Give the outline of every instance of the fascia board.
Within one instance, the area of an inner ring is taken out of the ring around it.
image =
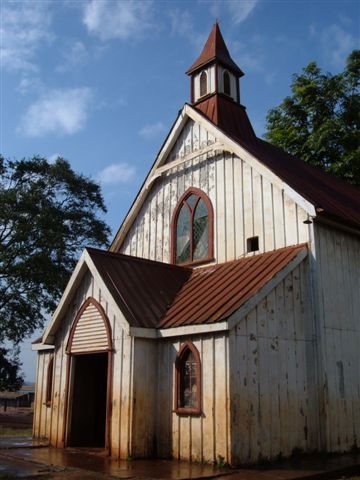
[[[55,347],[54,345],[45,344],[41,343],[37,343],[39,344],[35,344],[31,345],[31,350],[34,351],[53,351]]]
[[[125,218],[112,243],[109,249],[111,251],[117,251],[121,245],[128,231],[133,223],[143,204],[148,194],[154,179],[157,178],[157,169],[164,164],[183,127],[189,118],[203,126],[207,130],[219,141],[224,145],[224,150],[228,151],[247,162],[251,166],[260,174],[278,188],[283,191],[296,203],[303,208],[308,215],[312,217],[316,216],[315,206],[288,185],[252,154],[238,143],[223,132],[211,122],[198,112],[189,104],[185,104],[173,126],[141,188],[133,204]]]
[[[298,204],[311,216],[316,216],[315,206],[293,189],[267,167],[259,160],[247,150],[235,141],[233,140],[200,114],[188,104],[183,108],[188,117],[204,126],[215,138],[224,144],[225,149],[234,154],[245,161],[251,166],[260,174],[265,178],[287,194],[294,202]]]
[[[201,334],[217,332],[221,331],[225,331],[229,329],[227,321],[221,321],[216,323],[210,324],[209,323],[198,325],[188,325],[184,326],[158,330],[158,334],[160,338],[172,337],[190,335]]]
[[[268,282],[263,287],[235,312],[229,317],[228,321],[228,325],[230,330],[232,329],[254,308],[272,291],[285,279],[287,275],[291,272],[308,256],[308,250],[305,246],[280,272]]]
[[[51,343],[53,340],[53,335],[56,330],[59,323],[62,317],[63,312],[67,309],[72,297],[72,293],[80,284],[82,280],[84,275],[88,268],[85,260],[86,250],[84,250],[81,255],[79,260],[70,278],[62,296],[58,305],[54,312],[50,321],[47,327],[44,332],[42,344],[47,344],[47,342]]]
[[[103,295],[106,299],[109,304],[112,308],[115,314],[117,319],[119,319],[121,327],[128,336],[130,332],[130,326],[120,308],[115,301],[94,264],[90,256],[87,251],[85,251],[86,257],[86,261],[90,271],[94,279],[98,284],[101,288]]]
[[[129,331],[129,325],[120,309],[112,297],[104,282],[96,268],[87,250],[85,249],[82,254],[70,279],[67,285],[60,301],[44,333],[42,343],[39,345],[51,345],[54,340],[54,336],[60,322],[72,299],[76,289],[80,284],[86,271],[90,271],[90,272],[96,282],[97,281],[109,302],[113,308],[115,313],[121,322],[121,326],[128,335]]]
[[[133,223],[143,204],[149,192],[153,177],[156,176],[156,170],[163,164],[176,141],[180,133],[188,118],[185,113],[185,107],[183,107],[178,116],[159,153],[156,158],[154,163],[145,179],[145,180],[123,222],[115,236],[109,248],[109,251],[117,251],[121,245],[128,231]]]
[[[223,321],[212,324],[190,325],[183,326],[166,329],[158,329],[136,328],[134,327],[130,328],[130,335],[141,338],[158,339],[172,337],[193,335],[200,334],[209,333],[228,330],[228,325],[227,321]]]

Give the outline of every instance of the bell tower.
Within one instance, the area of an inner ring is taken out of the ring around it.
[[[232,59],[227,48],[221,33],[217,21],[213,27],[202,51],[199,57],[186,72],[190,76],[191,82],[191,103],[194,104],[198,103],[212,95],[218,94],[223,95],[237,103],[240,103],[239,77],[245,75]]]

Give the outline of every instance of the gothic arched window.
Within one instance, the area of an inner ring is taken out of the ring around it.
[[[198,351],[192,342],[186,342],[181,347],[176,360],[176,387],[175,410],[177,413],[192,414],[201,414],[201,365],[199,353]]]
[[[200,189],[191,188],[181,197],[175,210],[172,223],[172,256],[173,263],[180,264],[197,263],[213,259],[213,212],[211,203],[208,197]]]
[[[230,76],[228,71],[224,71],[223,76],[223,84],[224,92],[225,94],[230,96],[231,94],[230,80]]]
[[[200,96],[202,96],[206,95],[208,90],[207,85],[207,75],[206,71],[202,71],[200,75]]]

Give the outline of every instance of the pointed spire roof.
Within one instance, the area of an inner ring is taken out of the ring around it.
[[[186,72],[189,76],[195,71],[203,67],[204,65],[217,62],[230,69],[239,77],[245,75],[232,59],[227,48],[219,27],[218,22],[216,22],[213,27],[207,40],[202,52],[196,61],[191,66]]]

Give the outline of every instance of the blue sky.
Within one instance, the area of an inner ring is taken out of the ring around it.
[[[232,57],[246,75],[241,80],[241,103],[246,106],[249,117],[258,136],[262,136],[265,130],[267,112],[289,94],[292,76],[314,59],[324,71],[335,73],[343,70],[347,57],[352,50],[360,47],[360,2],[356,0],[233,0],[163,1],[89,0],[15,1],[1,0],[0,25],[1,68],[0,77],[0,151],[5,157],[18,158],[40,155],[52,159],[59,155],[69,160],[74,169],[100,182],[108,210],[105,219],[116,233],[179,110],[189,99],[189,79],[184,73],[199,55],[213,24],[217,20]],[[28,380],[34,380],[35,358],[27,342],[23,349],[24,371]]]

